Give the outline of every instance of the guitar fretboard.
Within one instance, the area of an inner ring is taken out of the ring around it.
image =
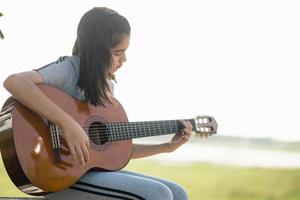
[[[179,120],[165,120],[161,121],[150,121],[142,122],[144,121],[138,122],[130,122],[112,123],[106,124],[109,134],[108,140],[110,141],[114,141],[130,139],[137,138],[154,136],[165,135],[174,133],[178,133],[183,127]],[[192,125],[193,126],[193,130],[195,130],[195,123],[194,119],[185,119],[185,121],[189,121]]]

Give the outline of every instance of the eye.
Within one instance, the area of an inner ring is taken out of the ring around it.
[[[114,55],[117,56],[121,56],[122,54],[122,52],[115,52]]]
[[[125,51],[124,49],[121,49],[117,50],[113,50],[112,52],[114,56],[119,56],[117,57],[122,56],[124,56],[122,55],[126,52]]]

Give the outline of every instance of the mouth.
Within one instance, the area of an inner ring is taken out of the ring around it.
[[[121,64],[117,66],[116,69],[117,69],[121,68],[123,64]]]

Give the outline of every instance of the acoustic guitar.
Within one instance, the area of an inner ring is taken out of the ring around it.
[[[32,111],[12,97],[8,98],[4,104],[0,114],[0,141],[1,153],[4,165],[13,183],[22,191],[31,195],[41,195],[66,189],[72,185],[89,170],[97,169],[112,171],[121,169],[127,165],[130,160],[132,152],[132,139],[137,138],[155,136],[178,133],[182,128],[180,120],[144,121],[128,122],[127,116],[121,104],[113,97],[112,103],[108,103],[104,106],[94,106],[84,101],[77,100],[57,88],[43,84],[37,86],[54,102],[61,108],[75,119],[84,129],[90,140],[90,147],[89,151],[90,157],[89,161],[83,166],[73,160],[62,134],[62,129],[42,116]],[[196,135],[205,136],[216,134],[217,130],[217,123],[213,117],[207,116],[201,116],[194,119],[183,119],[190,122],[193,126],[193,131]]]

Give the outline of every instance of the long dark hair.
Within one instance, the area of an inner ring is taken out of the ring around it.
[[[72,52],[80,57],[80,76],[77,85],[80,89],[84,91],[85,97],[92,104],[96,106],[100,104],[104,106],[104,102],[110,101],[109,98],[110,87],[108,81],[108,74],[107,72],[113,63],[112,58],[111,49],[121,42],[124,36],[130,36],[130,26],[126,18],[122,16],[115,11],[104,7],[95,7],[84,14],[79,23],[77,31],[77,38]]]

